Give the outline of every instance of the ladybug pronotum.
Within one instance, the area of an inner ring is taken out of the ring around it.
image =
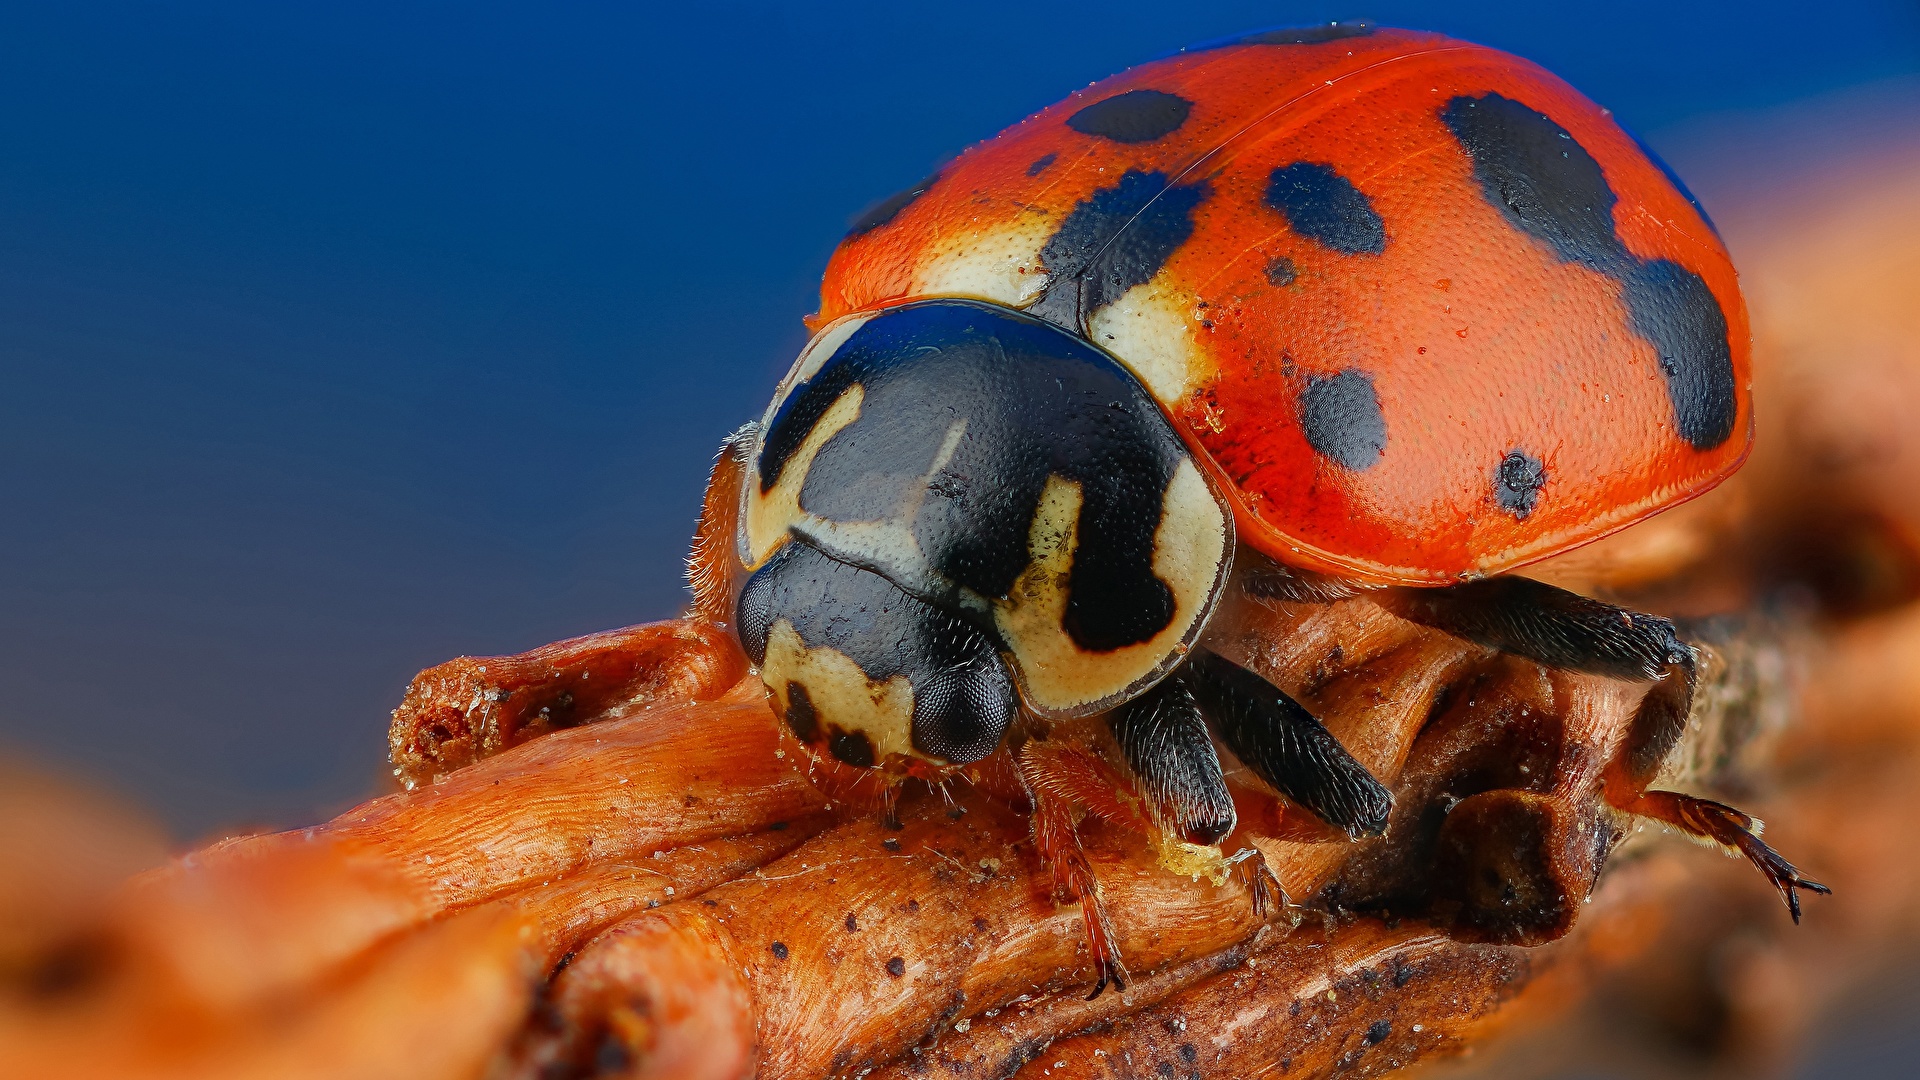
[[[908,776],[937,781],[1009,744],[1025,748],[1075,720],[1102,718],[1168,831],[1187,845],[1216,846],[1236,825],[1216,744],[1293,802],[1354,837],[1384,831],[1392,797],[1294,698],[1210,647],[1239,595],[1321,602],[1364,591],[1404,618],[1550,666],[1654,683],[1636,723],[1669,743],[1688,716],[1697,659],[1671,623],[1508,573],[1631,524],[1712,488],[1740,465],[1750,444],[1748,326],[1733,267],[1709,219],[1671,173],[1599,108],[1542,69],[1506,54],[1429,34],[1335,23],[1246,36],[1151,62],[1094,85],[986,141],[857,222],[828,265],[814,334],[762,418],[729,441],[710,492],[695,580],[725,593],[739,639],[793,735],[822,761],[873,772],[889,794]],[[1629,809],[1745,851],[1776,882],[1798,918],[1796,887],[1821,890],[1754,838],[1745,815],[1706,800],[1645,790],[1654,766],[1639,760]],[[1102,986],[1121,977],[1089,875],[1066,875],[1086,906]],[[1050,794],[1023,753],[1016,755],[1039,822]]]

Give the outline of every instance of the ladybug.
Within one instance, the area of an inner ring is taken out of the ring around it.
[[[1216,615],[1238,595],[1318,602],[1366,592],[1402,617],[1548,665],[1662,685],[1642,711],[1676,738],[1691,702],[1697,656],[1670,623],[1509,573],[1596,539],[1709,490],[1741,465],[1751,442],[1749,328],[1733,265],[1709,218],[1673,174],[1604,111],[1543,69],[1505,53],[1427,33],[1339,23],[1253,34],[1177,53],[1101,81],[980,144],[856,221],[828,264],[812,337],[765,412],[722,452],[694,565],[696,589],[720,600],[784,723],[819,761],[868,772],[889,795],[907,776],[939,781],[1015,740],[1029,749],[1074,720],[1102,717],[1168,830],[1190,846],[1218,845],[1237,825],[1215,742],[1305,810],[1357,838],[1385,830],[1392,796],[1290,695],[1213,649]],[[1780,887],[1798,919],[1797,887],[1825,892],[1753,838],[1750,819],[1714,802],[1655,792],[1630,808],[1747,852]],[[1062,873],[1086,905],[1101,984],[1121,979],[1089,874]],[[1073,863],[1074,845],[1048,829],[1050,788],[1020,755],[1043,855]]]

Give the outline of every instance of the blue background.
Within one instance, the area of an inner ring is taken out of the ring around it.
[[[0,745],[107,777],[192,837],[216,826],[311,820],[378,788],[388,710],[414,670],[455,654],[517,651],[555,638],[670,615],[681,602],[677,572],[707,462],[721,435],[755,412],[800,344],[816,278],[848,218],[953,152],[1096,78],[1186,44],[1252,28],[1355,16],[1440,30],[1521,53],[1559,72],[1656,144],[1681,120],[1920,71],[1920,10],[1913,1],[1530,3],[975,3],[932,10],[894,3],[676,5],[323,3],[9,5],[0,11]]]

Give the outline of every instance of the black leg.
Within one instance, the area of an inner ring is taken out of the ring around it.
[[[1140,782],[1158,824],[1190,843],[1212,846],[1231,833],[1236,825],[1236,812],[1203,716],[1183,680],[1170,677],[1142,696],[1109,714],[1109,725],[1125,757]]]
[[[1240,577],[1242,590],[1248,595],[1260,599],[1302,603],[1331,603],[1358,595],[1362,590],[1357,586],[1338,578],[1284,565],[1242,546],[1237,556],[1243,565]]]
[[[1385,831],[1393,802],[1391,794],[1305,708],[1263,678],[1203,648],[1196,648],[1176,678],[1182,678],[1226,745],[1261,778],[1323,820],[1353,836],[1379,835]]]
[[[1669,666],[1663,680],[1649,689],[1639,705],[1618,760],[1633,783],[1643,786],[1653,779],[1685,732],[1691,711],[1698,677],[1697,664],[1691,649],[1686,649],[1682,661]]]
[[[1677,635],[1673,622],[1664,618],[1635,612],[1526,578],[1503,576],[1449,587],[1393,589],[1381,593],[1380,601],[1401,616],[1473,642],[1538,661],[1548,666],[1631,680],[1660,681],[1671,664],[1692,667],[1693,652]]]

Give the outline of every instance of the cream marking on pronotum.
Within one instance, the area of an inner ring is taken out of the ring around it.
[[[1163,497],[1161,520],[1154,535],[1153,571],[1173,592],[1175,611],[1170,624],[1148,640],[1107,652],[1089,652],[1077,646],[1063,628],[1081,501],[1080,485],[1050,476],[1029,532],[1030,563],[1007,599],[994,602],[996,625],[1011,649],[1013,671],[1029,706],[1044,716],[1062,718],[1085,715],[1108,708],[1150,686],[1184,659],[1183,644],[1191,644],[1204,627],[1231,566],[1230,518],[1192,460],[1182,460]]]
[[[742,482],[744,505],[742,537],[744,544],[741,554],[743,564],[750,570],[762,565],[787,537],[789,524],[802,516],[798,502],[800,492],[813,460],[828,440],[859,418],[864,395],[864,388],[855,384],[848,387],[821,416],[790,460],[786,462],[773,488],[762,494],[751,469]],[[770,427],[774,409],[770,409],[761,429],[763,433]],[[760,454],[757,448],[753,460],[758,463]]]
[[[923,597],[956,597],[963,605],[983,614],[987,609],[987,601],[941,577],[932,567],[913,532],[913,525],[937,475],[948,465],[966,433],[967,419],[959,418],[950,425],[932,463],[918,483],[906,485],[902,502],[882,521],[836,522],[795,507],[790,526],[795,535],[816,542],[816,546],[845,561],[879,573],[911,594]]]

